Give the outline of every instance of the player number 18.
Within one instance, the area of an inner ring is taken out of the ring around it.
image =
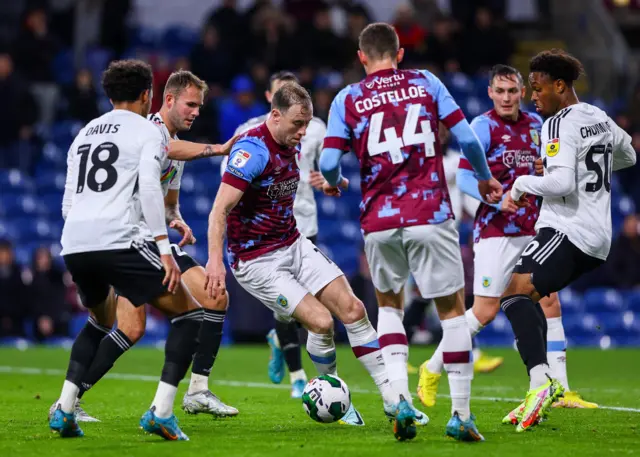
[[[426,157],[435,157],[435,136],[431,128],[430,121],[424,120],[420,121],[421,133],[417,132],[418,121],[422,107],[420,104],[409,105],[401,138],[397,136],[395,127],[391,127],[384,129],[384,141],[380,141],[384,114],[383,112],[376,113],[371,117],[371,121],[367,147],[370,156],[374,156],[387,152],[389,153],[393,164],[403,163],[404,157],[401,148],[420,144],[424,145]]]

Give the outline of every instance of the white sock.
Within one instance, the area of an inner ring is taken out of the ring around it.
[[[393,390],[404,395],[404,396],[410,402],[411,396],[409,389],[408,375],[407,371],[408,355],[408,343],[403,323],[403,311],[390,307],[380,307],[378,317],[378,338],[386,367],[389,381]]]
[[[566,344],[564,331],[561,317],[551,318],[546,319],[548,328],[547,333],[547,357],[552,377],[560,382],[566,391],[570,391],[568,383],[566,360]]]
[[[448,375],[452,405],[452,414],[456,411],[464,422],[470,418],[470,408],[471,382],[473,378],[472,343],[469,328],[465,316],[459,316],[441,321],[443,331],[442,346],[442,353],[444,368]]]
[[[295,381],[300,380],[307,381],[307,377],[305,372],[304,369],[302,369],[292,372],[290,372],[290,382],[293,384]]]
[[[432,373],[437,374],[441,373],[443,369],[442,346],[442,339],[440,343],[434,353],[427,363],[426,367],[427,367],[428,371]]]
[[[152,407],[156,406],[154,414],[159,418],[169,418],[173,413],[173,407],[175,398],[177,391],[177,387],[164,382],[160,380],[155,397],[152,403]]]
[[[529,374],[530,376],[530,390],[540,387],[548,381],[551,374],[551,370],[548,364],[539,364],[531,369]]]
[[[344,324],[353,353],[369,373],[379,390],[385,403],[390,404],[396,404],[399,400],[399,392],[395,392],[391,386],[376,332],[366,315],[363,319],[351,324]]]
[[[62,411],[66,413],[72,413],[75,409],[75,405],[79,389],[80,388],[73,383],[69,381],[65,380],[63,386],[61,394],[58,402],[61,406]]]
[[[188,390],[188,394],[190,395],[198,392],[205,391],[209,389],[208,384],[208,377],[203,375],[196,374],[195,372],[191,374],[190,382]]]
[[[476,336],[484,327],[477,318],[474,313],[472,309],[470,309],[465,312],[465,317],[472,338]]]
[[[319,374],[337,374],[336,354],[333,336],[333,332],[326,334],[317,334],[309,331],[306,346],[307,351]]]

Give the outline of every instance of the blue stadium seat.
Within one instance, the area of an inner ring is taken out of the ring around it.
[[[0,189],[2,189],[2,193],[18,193],[30,191],[34,189],[34,184],[32,179],[17,169],[0,169]]]
[[[73,49],[64,49],[55,56],[52,66],[53,71],[56,82],[62,85],[69,85],[74,81],[75,75],[75,67],[73,53]]]
[[[35,180],[39,192],[57,192],[59,193],[64,192],[66,177],[66,173],[53,170],[43,170],[36,173]]]
[[[627,308],[636,312],[640,312],[640,291],[636,290],[631,291],[627,291],[624,295],[625,302]]]
[[[42,205],[46,212],[52,220],[61,221],[62,219],[62,215],[61,211],[63,196],[63,192],[58,191],[54,191],[49,193],[40,195],[38,198]]]
[[[566,311],[567,312],[572,312],[576,313],[584,310],[585,306],[584,301],[581,295],[570,288],[566,288],[559,292],[559,297],[563,312],[564,315]]]
[[[2,205],[7,214],[9,214],[13,217],[18,217],[31,215],[46,214],[47,210],[37,196],[30,194],[12,194],[3,192],[1,196]]]
[[[617,291],[613,289],[599,288],[589,290],[585,293],[584,298],[585,305],[588,312],[601,311],[619,311],[625,309],[625,304],[621,294]]]
[[[194,217],[197,218],[203,216],[207,216],[210,212],[212,207],[213,199],[207,196],[194,196],[196,197],[182,199],[180,203],[181,209],[184,215],[189,214],[191,221]]]
[[[157,50],[160,44],[159,32],[153,29],[140,26],[131,29],[129,35],[129,43],[132,48],[141,51],[152,51]]]
[[[171,55],[177,57],[189,55],[193,47],[199,40],[199,35],[197,31],[187,27],[177,25],[166,28],[162,35],[161,42],[162,49]]]
[[[85,57],[85,65],[91,73],[93,77],[94,84],[100,80],[102,73],[107,67],[113,56],[113,52],[107,49],[95,46],[92,46],[86,50]]]

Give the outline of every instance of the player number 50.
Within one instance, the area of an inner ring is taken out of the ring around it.
[[[431,128],[430,121],[424,120],[420,121],[421,133],[417,133],[418,121],[422,107],[420,104],[409,105],[401,138],[397,136],[395,127],[391,127],[384,129],[384,141],[380,141],[384,114],[383,112],[378,112],[371,117],[371,121],[367,147],[368,145],[369,156],[374,156],[387,152],[389,153],[393,164],[403,163],[404,157],[401,148],[420,144],[424,145],[426,157],[435,157],[435,136]]]

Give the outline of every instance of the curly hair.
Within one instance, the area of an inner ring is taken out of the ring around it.
[[[576,58],[564,50],[558,49],[544,50],[532,58],[529,65],[529,72],[538,72],[547,74],[554,80],[563,80],[568,86],[572,86],[574,81],[576,81],[581,75],[585,74],[582,63]]]
[[[152,69],[150,65],[140,60],[131,59],[129,60],[122,60],[112,61],[102,75],[102,86],[108,98],[115,103],[120,102],[133,102],[139,99],[143,92],[151,89],[153,80]]]

